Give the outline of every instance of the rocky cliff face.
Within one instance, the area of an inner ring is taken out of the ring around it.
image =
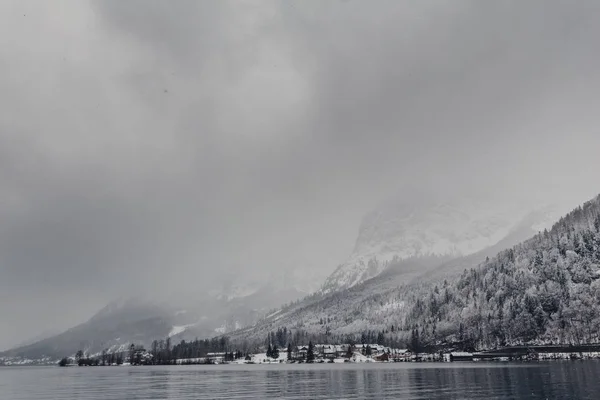
[[[365,216],[360,227],[354,250],[351,256],[328,277],[323,286],[322,291],[327,293],[351,287],[380,274],[391,263],[410,258],[431,256],[446,257],[459,257],[473,254],[498,243],[518,229],[523,229],[523,221],[527,221],[532,233],[550,226],[554,219],[553,208],[548,206],[529,206],[517,202],[500,204],[481,198],[461,198],[445,199],[439,196],[421,195],[396,199],[387,203]]]

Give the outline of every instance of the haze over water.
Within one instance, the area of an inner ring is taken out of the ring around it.
[[[77,399],[87,400],[106,399],[263,399],[267,398],[296,399],[482,399],[597,399],[600,392],[600,362],[596,361],[573,362],[468,364],[391,364],[251,365],[156,367],[59,368],[51,367],[8,367],[0,369],[0,398],[16,400]]]

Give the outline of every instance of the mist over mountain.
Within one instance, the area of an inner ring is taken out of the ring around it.
[[[539,205],[528,208],[517,202],[494,207],[486,199],[470,197],[448,197],[422,192],[414,192],[390,200],[366,215],[361,224],[352,256],[321,284],[318,274],[310,274],[308,270],[291,270],[284,268],[280,271],[258,276],[231,275],[211,290],[197,292],[181,291],[158,292],[135,296],[125,296],[111,302],[87,321],[60,334],[10,351],[4,354],[34,358],[72,354],[81,348],[89,352],[125,349],[131,342],[149,346],[151,340],[170,337],[173,341],[188,340],[233,334],[240,339],[239,332],[251,332],[247,337],[254,338],[265,333],[264,324],[271,326],[274,317],[279,327],[287,324],[309,330],[314,329],[315,315],[336,321],[327,326],[335,333],[359,332],[367,322],[381,324],[381,320],[373,321],[359,304],[381,298],[393,298],[399,287],[427,284],[456,276],[466,268],[474,267],[485,258],[528,238],[551,225],[557,219],[555,206]],[[390,299],[382,312],[391,312],[402,304]],[[329,295],[338,292],[333,308]],[[337,308],[341,298],[346,307],[345,311]],[[276,312],[282,306],[303,299]],[[351,319],[347,315],[348,310],[354,310]],[[307,311],[311,321],[304,319]],[[306,297],[320,287],[316,294]],[[317,313],[312,307],[320,307]]]
[[[87,339],[91,348],[171,334],[209,337],[249,326],[288,302],[312,293],[306,301],[351,293],[392,272],[397,285],[414,285],[420,270],[432,281],[452,275],[489,249],[509,246],[544,225],[544,204],[557,205],[561,215],[596,194],[600,169],[597,98],[600,91],[599,6],[596,2],[532,1],[319,1],[250,0],[246,1],[65,0],[68,5],[29,0],[0,1],[0,85],[2,89],[0,131],[0,349],[10,349],[33,338],[47,340],[45,349],[71,349]],[[54,342],[38,332],[69,332]],[[362,308],[347,306],[360,315]]]
[[[1,353],[0,357],[19,357],[31,359],[40,359],[44,357],[60,358],[66,355],[73,355],[80,349],[91,354],[98,353],[106,349],[110,352],[123,351],[132,343],[148,347],[154,339],[171,338],[175,343],[183,339],[208,338],[228,333],[253,324],[270,310],[278,305],[291,302],[299,299],[307,294],[296,290],[292,287],[275,287],[267,285],[248,291],[205,293],[171,295],[167,298],[144,296],[124,297],[111,302],[95,314],[87,321],[56,335],[48,335],[41,340],[33,341]]]
[[[597,343],[600,339],[598,332],[600,325],[600,195],[562,217],[550,230],[544,230],[528,240],[507,249],[488,259],[476,268],[464,271],[460,278],[429,290],[421,297],[415,299],[406,314],[405,325],[418,330],[420,339],[423,343],[454,342],[470,348],[492,348],[530,343],[578,344]]]
[[[514,201],[499,203],[494,202],[488,197],[444,196],[437,191],[407,191],[403,195],[389,201],[365,216],[360,226],[358,236],[352,255],[329,276],[322,287],[323,292],[327,293],[351,287],[380,274],[390,263],[412,258],[433,256],[456,258],[473,254],[495,245],[511,235],[526,231],[531,234],[549,227],[558,215],[557,206],[543,205]]]
[[[524,220],[520,230],[516,230],[496,244],[471,255],[452,258],[433,256],[415,257],[391,262],[381,274],[349,288],[329,293],[320,293],[273,313],[253,326],[230,334],[233,340],[260,340],[272,332],[285,328],[292,334],[310,335],[318,340],[359,340],[360,334],[382,334],[386,343],[407,346],[417,333],[422,346],[437,346],[443,344],[464,349],[490,349],[498,346],[528,343],[557,343],[568,344],[591,343],[597,341],[597,327],[600,322],[598,288],[600,273],[600,195],[551,224],[551,228],[532,233],[532,223],[540,220],[532,215]]]

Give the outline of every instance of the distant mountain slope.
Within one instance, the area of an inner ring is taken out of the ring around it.
[[[571,344],[600,342],[600,196],[565,216],[548,231],[541,233],[526,241],[500,253],[477,268],[466,272],[448,286],[428,291],[407,310],[406,325],[418,327],[422,341],[431,342],[439,341],[462,342],[472,347],[489,348],[504,345],[536,342],[543,343],[566,343]]]
[[[404,258],[392,257],[374,277],[360,281],[345,289],[319,292],[272,312],[267,311],[278,304],[295,300],[301,297],[301,293],[288,286],[276,285],[259,286],[229,291],[243,293],[242,297],[229,296],[227,291],[207,294],[196,302],[190,301],[177,305],[132,299],[112,303],[88,321],[57,336],[1,354],[38,358],[43,355],[58,357],[73,353],[80,348],[94,352],[113,346],[117,348],[132,342],[148,345],[153,340],[169,336],[175,341],[226,334],[234,341],[262,342],[268,333],[281,327],[321,335],[325,341],[329,335],[354,335],[366,330],[385,331],[387,339],[406,342],[415,326],[422,331],[422,340],[456,340],[457,321],[475,322],[459,313],[465,304],[474,309],[481,308],[489,293],[481,299],[481,286],[487,286],[487,281],[481,283],[479,275],[460,277],[464,270],[488,264],[487,258],[491,258],[504,249],[513,247],[547,225],[549,214],[545,208],[532,213],[519,212],[520,220],[511,223],[510,232],[493,244],[467,256],[460,256],[455,253],[443,254],[419,254]],[[559,235],[561,262],[565,266],[565,258],[574,257],[567,245],[576,229],[587,247],[590,233],[574,226]],[[455,290],[453,298],[443,298],[448,304],[448,314],[438,315],[441,297]],[[466,297],[460,290],[473,282],[479,282]],[[506,281],[494,282],[492,288],[502,288]],[[596,263],[591,261],[586,270],[588,274]],[[579,224],[591,228],[597,226],[589,222]],[[549,236],[555,240],[554,233],[543,233],[544,237]],[[595,252],[599,247],[595,241],[592,247]],[[572,242],[570,247],[577,248],[578,243]],[[542,259],[549,257],[542,250]],[[454,304],[450,299],[462,299]],[[520,276],[511,281],[521,282]],[[479,319],[478,328],[484,329]],[[512,313],[517,305],[511,310],[502,311]],[[596,282],[592,275],[589,282]],[[478,298],[476,305],[471,303]]]
[[[350,288],[330,293],[317,293],[298,302],[283,308],[260,320],[254,325],[228,334],[232,340],[262,341],[269,332],[285,327],[292,330],[300,330],[313,334],[354,335],[369,330],[389,330],[392,325],[402,330],[404,323],[404,317],[418,296],[425,296],[436,283],[458,278],[465,269],[474,268],[488,257],[492,257],[502,248],[498,246],[490,247],[470,256],[454,258],[446,257],[415,257],[390,263],[387,269],[379,275]],[[510,247],[519,242],[519,238],[525,235],[532,236],[532,229],[528,228],[517,234],[507,237],[502,243]],[[399,332],[396,339],[407,339],[405,332]]]
[[[478,252],[496,245],[526,231],[528,236],[522,236],[521,240],[536,232],[532,227],[551,227],[552,208],[540,208],[532,213],[532,208],[516,203],[507,203],[491,207],[485,199],[477,198],[443,199],[438,196],[422,194],[418,195],[411,195],[391,201],[366,216],[361,224],[353,253],[347,261],[342,264],[327,278],[322,288],[322,293],[329,293],[354,286],[380,274],[391,264],[400,260],[418,257],[437,256],[447,258],[458,258]],[[530,226],[522,226],[525,222]]]
[[[481,263],[487,258],[493,257],[503,250],[507,249],[528,239],[540,232],[551,227],[560,217],[553,208],[548,207],[544,207],[527,214],[513,229],[510,233],[497,243],[473,254],[463,257],[456,258],[443,263],[433,269],[424,272],[417,278],[423,282],[431,282],[436,283],[448,279],[454,278],[465,270]]]
[[[49,338],[57,335],[62,332],[53,330],[48,330],[50,331],[45,331],[35,335],[35,336],[28,338],[13,346],[13,348],[19,348],[27,346],[41,341],[47,338]]]
[[[74,354],[77,350],[81,349],[93,352],[100,351],[105,348],[117,348],[121,346],[125,347],[129,341],[135,341],[141,343],[154,339],[156,334],[160,337],[167,335],[171,328],[171,322],[166,316],[170,314],[165,308],[155,304],[146,304],[138,302],[134,299],[125,301],[113,302],[101,310],[88,321],[59,334],[25,346],[20,347],[4,352],[0,356],[17,356],[34,359],[40,358],[44,356],[55,358]]]
[[[263,342],[268,333],[285,327],[291,331],[301,331],[314,335],[322,335],[324,341],[326,332],[335,335],[355,334],[372,329],[384,329],[392,324],[396,324],[400,311],[406,307],[404,299],[408,293],[412,293],[419,284],[399,286],[398,282],[402,280],[406,270],[417,271],[422,268],[428,270],[440,264],[441,259],[434,257],[425,257],[402,260],[392,266],[383,274],[347,289],[326,294],[316,293],[299,302],[287,306],[258,321],[255,325],[228,334],[232,341]]]
[[[456,257],[451,255],[441,256],[422,256],[391,260],[380,274],[349,288],[329,293],[321,292],[306,298],[300,302],[283,308],[261,320],[256,325],[230,333],[233,340],[263,340],[269,332],[285,327],[292,330],[300,330],[313,334],[328,334],[337,335],[355,334],[368,330],[389,330],[393,325],[396,329],[395,340],[407,340],[410,333],[406,329],[405,317],[415,302],[422,296],[427,296],[436,284],[442,287],[445,283],[458,279],[465,269],[471,269],[502,251],[534,236],[537,230],[549,225],[547,208],[527,214],[510,233],[497,243],[468,256]]]
[[[113,351],[125,349],[132,342],[138,344],[149,346],[153,340],[169,337],[174,341],[212,337],[253,324],[275,305],[279,305],[298,299],[306,295],[291,288],[265,290],[261,287],[244,297],[214,296],[200,293],[182,301],[158,302],[150,298],[127,298],[111,302],[87,321],[60,334],[0,353],[0,357],[20,357],[32,359],[39,359],[45,357],[57,358],[73,354],[80,349],[90,353],[96,353],[106,349]]]

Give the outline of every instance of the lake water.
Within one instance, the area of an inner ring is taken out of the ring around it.
[[[90,368],[28,367],[0,367],[0,400],[88,399],[260,399],[274,398],[291,399],[378,399],[382,398],[413,399],[600,399],[600,361],[552,361],[547,362],[512,364],[507,363],[389,364],[249,365],[146,367],[94,367]]]

